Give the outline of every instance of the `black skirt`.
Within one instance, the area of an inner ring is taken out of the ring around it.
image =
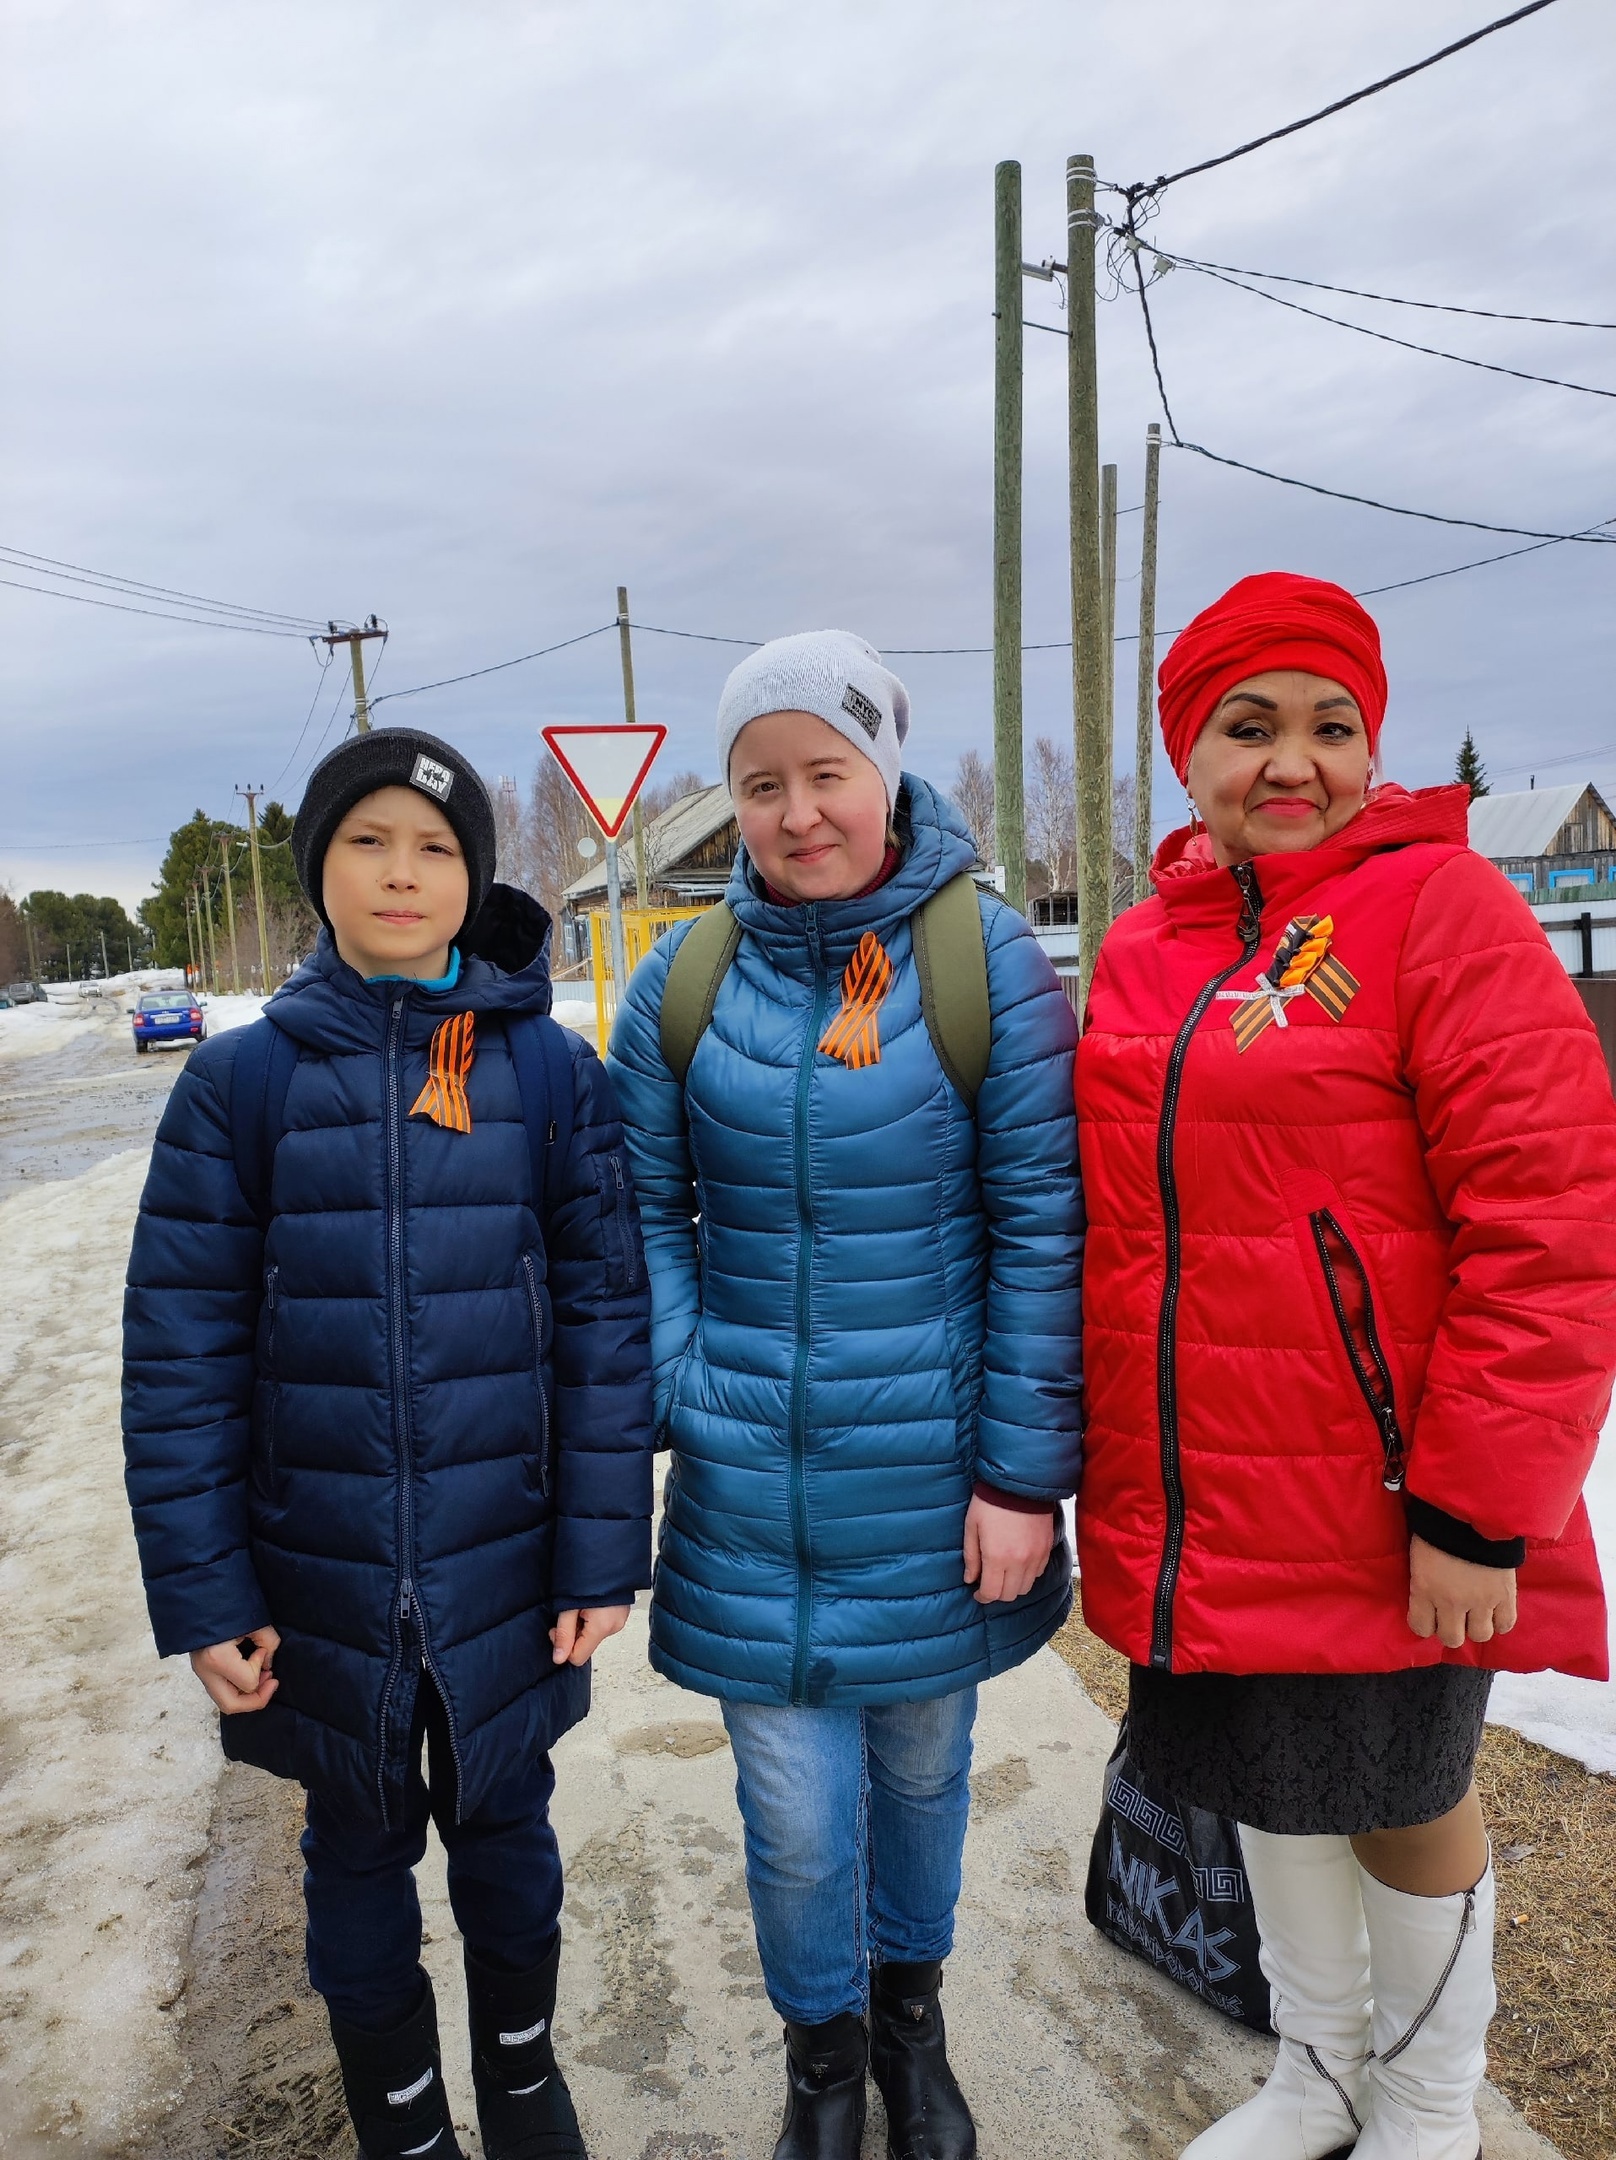
[[[1346,1835],[1431,1822],[1456,1807],[1470,1787],[1493,1674],[1476,1668],[1446,1665],[1370,1675],[1176,1675],[1131,1667],[1128,1720],[1129,1753],[1139,1778],[1176,1798],[1270,1833]]]

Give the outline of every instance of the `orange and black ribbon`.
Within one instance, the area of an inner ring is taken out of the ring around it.
[[[1271,1024],[1286,1028],[1285,1003],[1302,994],[1308,995],[1337,1023],[1361,985],[1332,951],[1333,917],[1308,915],[1292,918],[1269,967],[1249,992],[1218,992],[1219,999],[1236,1003],[1232,1024],[1238,1050],[1244,1054]]]
[[[842,978],[843,1007],[817,1046],[820,1051],[841,1060],[850,1070],[861,1070],[881,1061],[877,1014],[893,982],[893,968],[889,957],[873,932],[865,932]]]
[[[429,1082],[411,1107],[410,1116],[426,1116],[447,1130],[470,1133],[472,1124],[465,1084],[474,1058],[474,1016],[470,1011],[452,1016],[436,1029],[429,1050]]]

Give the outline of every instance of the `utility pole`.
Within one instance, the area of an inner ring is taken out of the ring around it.
[[[630,726],[637,725],[631,642],[631,630],[626,587],[618,586],[617,591],[617,616],[623,684],[625,723]],[[648,868],[642,803],[636,794],[632,812],[632,833],[635,856],[637,905],[642,912],[648,908]],[[620,928],[614,932],[614,949],[621,936]],[[622,994],[622,981],[618,978],[618,995]]]
[[[196,952],[192,920],[192,905],[193,893],[188,889],[183,900],[183,906],[187,937],[188,956],[187,965],[187,988],[192,987],[193,979],[200,974],[196,962]]]
[[[103,980],[109,980],[111,972],[106,943],[104,927],[98,933],[101,946],[103,962]]]
[[[1105,679],[1103,699],[1105,721],[1107,801],[1110,806],[1107,853],[1107,904],[1105,920],[1108,927],[1115,909],[1114,859],[1115,855],[1114,776],[1115,648],[1118,512],[1118,467],[1113,463],[1101,467],[1101,580],[1104,611],[1104,645]]]
[[[362,650],[365,641],[375,638],[387,639],[388,631],[373,613],[360,628],[339,632],[334,621],[328,624],[328,633],[318,638],[333,650],[337,644],[348,644],[350,651],[355,704],[354,709],[356,732],[362,734],[371,730],[365,683]]]
[[[213,896],[204,871],[201,890],[206,923],[212,993],[218,994],[220,986],[213,905]]]
[[[31,915],[24,915],[25,933],[29,958],[30,980],[41,980],[39,962],[36,948],[34,927]]]
[[[263,789],[254,790],[238,788],[235,793],[245,798],[248,808],[248,837],[261,967],[261,993],[267,998],[272,989],[260,862],[256,802]]]
[[[241,992],[240,971],[230,854],[230,834],[222,833],[220,838],[226,907],[227,932],[232,966],[232,993],[239,996]]]
[[[1085,1002],[1100,942],[1110,921],[1111,869],[1111,730],[1105,708],[1105,613],[1101,580],[1095,277],[1096,255],[1095,170],[1092,156],[1080,153],[1067,161],[1069,382],[1069,492],[1074,738],[1077,804],[1080,997]]]
[[[991,845],[1004,871],[1006,900],[1020,912],[1027,906],[1023,758],[1022,597],[1023,380],[1021,167],[1018,161],[1002,161],[995,168],[995,319],[993,586],[994,829]]]
[[[1159,479],[1161,426],[1154,422],[1147,428],[1138,651],[1135,765],[1134,899],[1137,903],[1150,897],[1150,863],[1152,855],[1152,807],[1155,610],[1157,562]]]

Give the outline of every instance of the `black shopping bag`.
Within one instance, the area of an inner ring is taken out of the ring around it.
[[[1259,1936],[1236,1828],[1228,1819],[1144,1787],[1130,1765],[1125,1717],[1105,1774],[1102,1807],[1092,1846],[1085,1901],[1088,1919],[1113,1942],[1143,1958],[1216,2009],[1258,2031],[1271,2032],[1269,1987],[1258,1962]]]

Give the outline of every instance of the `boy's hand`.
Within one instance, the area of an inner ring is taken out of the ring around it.
[[[268,1624],[243,1637],[190,1653],[191,1666],[222,1715],[255,1711],[264,1707],[279,1685],[271,1670],[273,1656],[281,1641],[277,1631]],[[244,1641],[253,1645],[252,1654],[244,1657],[241,1646]]]
[[[560,1612],[550,1633],[555,1663],[581,1666],[589,1660],[600,1643],[623,1629],[631,1612],[628,1605],[608,1608],[576,1609]]]
[[[976,1602],[1011,1601],[1026,1594],[1039,1580],[1048,1562],[1055,1534],[1052,1509],[1034,1513],[998,1506],[974,1496],[967,1510],[964,1531],[964,1582],[976,1585]]]
[[[1410,1589],[1408,1625],[1423,1640],[1436,1634],[1447,1648],[1459,1648],[1468,1639],[1481,1644],[1514,1628],[1517,1616],[1516,1571],[1482,1566],[1448,1555],[1415,1535],[1410,1543]]]

